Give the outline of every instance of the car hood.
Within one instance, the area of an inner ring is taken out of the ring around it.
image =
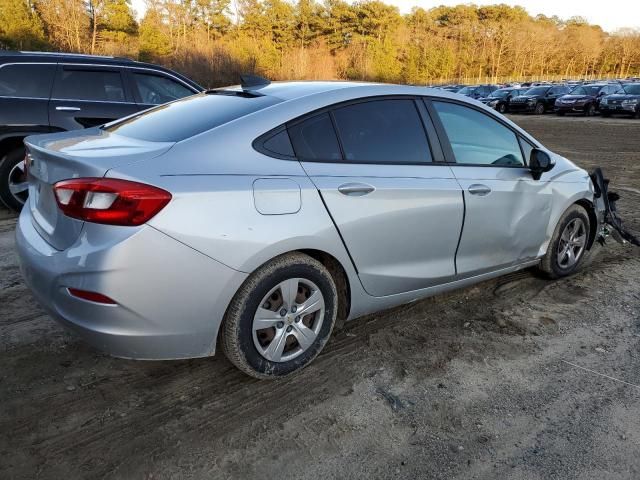
[[[561,100],[589,100],[595,98],[594,96],[584,95],[573,95],[570,94],[560,97]]]
[[[634,94],[612,94],[605,97],[609,100],[623,100],[636,99],[640,99],[640,95]]]

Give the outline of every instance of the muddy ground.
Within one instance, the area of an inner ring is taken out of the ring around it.
[[[553,283],[526,271],[356,321],[334,335],[323,354],[301,374],[277,383],[252,380],[235,370],[223,357],[177,362],[138,362],[113,359],[93,350],[57,325],[37,306],[21,280],[13,250],[14,219],[0,211],[0,216],[0,317],[0,478],[122,478],[145,479],[181,478],[304,479],[388,478],[427,479],[636,479],[640,477],[640,249],[611,245],[598,250],[583,273]],[[640,121],[622,119],[534,117],[518,116],[513,118],[554,150],[588,168],[601,164],[623,197],[619,207],[629,226],[640,232]]]

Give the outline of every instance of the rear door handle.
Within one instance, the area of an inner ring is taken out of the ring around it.
[[[487,195],[491,192],[491,188],[485,185],[481,184],[473,184],[469,186],[468,190],[470,194],[474,195],[483,196]]]
[[[57,106],[56,109],[58,111],[80,111],[81,109],[80,107],[62,106]]]
[[[367,184],[361,183],[348,183],[339,186],[338,189],[339,192],[345,195],[352,196],[363,196],[368,194],[374,191],[375,187]]]

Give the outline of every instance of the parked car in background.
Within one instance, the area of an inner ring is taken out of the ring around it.
[[[468,86],[464,87],[457,91],[457,93],[476,99],[486,97],[499,88],[495,85],[475,85],[473,86]]]
[[[603,117],[607,117],[613,114],[622,114],[629,115],[636,118],[640,118],[640,83],[627,83],[621,85],[620,90],[616,93],[603,97],[600,103],[600,111]]]
[[[488,97],[480,98],[478,100],[501,113],[505,113],[509,111],[509,106],[512,98],[522,94],[528,90],[527,88],[517,88],[509,87],[507,88],[501,88],[493,91]]]
[[[571,274],[579,267],[599,231],[598,208],[589,174],[565,158],[548,150],[517,125],[483,105],[441,90],[407,86],[341,82],[286,82],[271,84],[264,82],[205,92],[100,127],[27,138],[29,183],[34,196],[21,212],[15,236],[24,280],[48,311],[98,348],[117,356],[144,359],[171,359],[213,355],[220,344],[230,361],[247,374],[262,378],[282,377],[303,368],[322,351],[337,321],[343,321],[535,265],[553,279]]]
[[[570,89],[565,85],[545,85],[530,88],[523,94],[512,99],[509,106],[510,112],[517,113],[523,113],[528,112],[530,113],[541,114],[554,109],[556,99],[563,95],[569,93]]]
[[[447,85],[439,87],[438,88],[454,93],[466,86],[462,84],[454,84],[452,85]]]
[[[94,127],[151,107],[203,91],[202,87],[182,75],[160,66],[119,58],[89,55],[0,51],[0,200],[13,210],[20,210],[28,195],[25,170],[23,139],[29,135]]]
[[[562,116],[568,113],[579,113],[588,116],[593,116],[599,111],[600,101],[606,95],[617,92],[621,88],[619,84],[587,84],[573,88],[569,94],[561,96],[556,100],[554,109],[558,115]]]

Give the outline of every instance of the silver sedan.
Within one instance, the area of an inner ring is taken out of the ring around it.
[[[16,236],[23,275],[35,296],[52,315],[95,346],[115,356],[140,359],[175,359],[214,355],[218,344],[236,366],[253,377],[280,377],[301,369],[320,353],[338,320],[343,321],[535,265],[553,279],[576,272],[599,231],[601,218],[588,172],[548,150],[512,122],[476,101],[441,90],[416,87],[344,82],[295,82],[271,84],[252,77],[245,85],[201,93],[97,128],[26,138],[29,202],[20,215]]]

